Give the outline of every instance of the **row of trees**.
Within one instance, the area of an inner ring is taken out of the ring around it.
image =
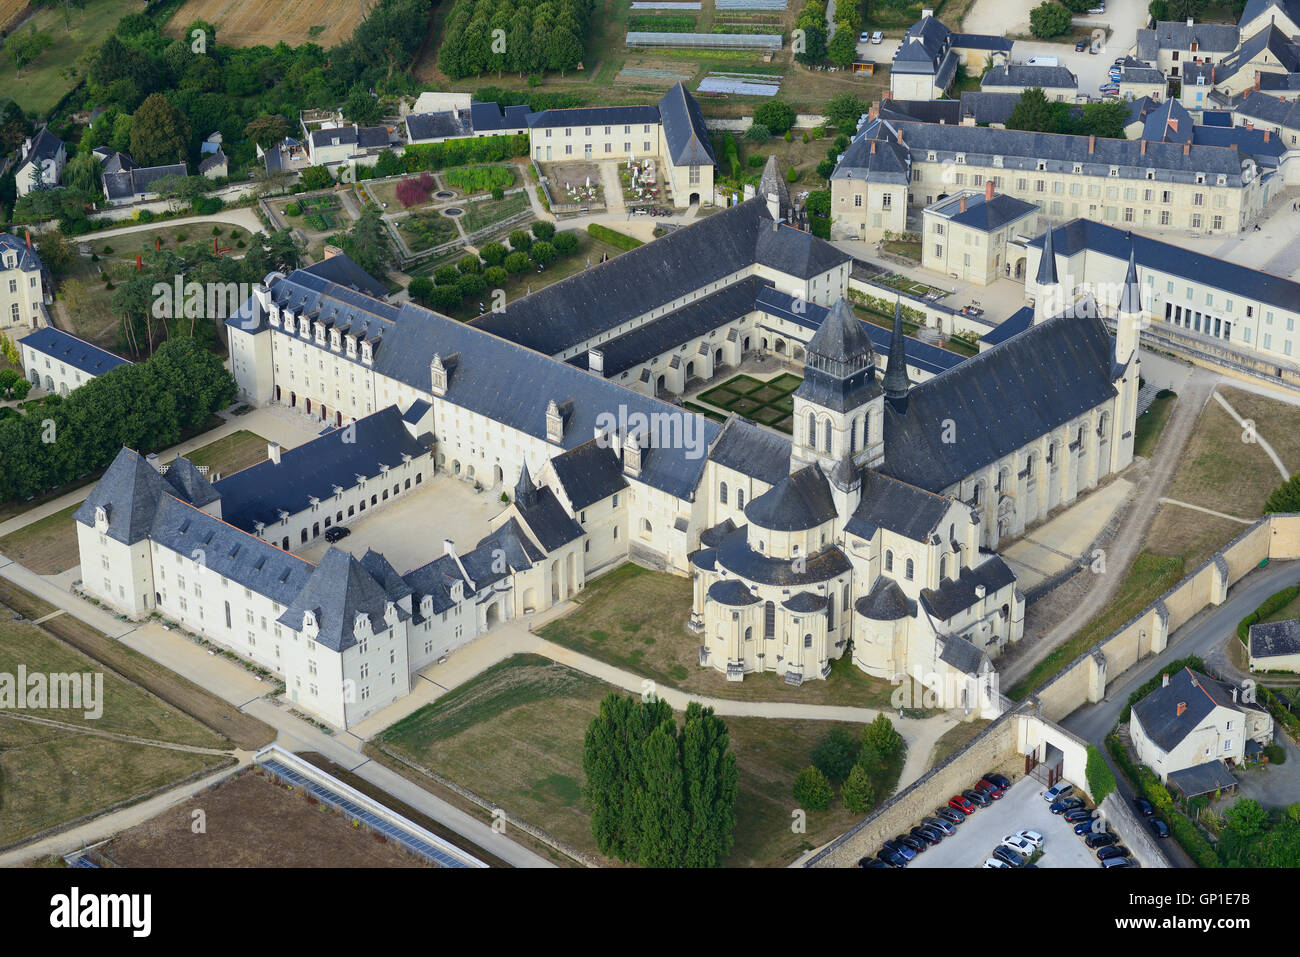
[[[1127,105],[1116,100],[1085,104],[1080,108],[1061,102],[1049,101],[1040,87],[1024,90],[1005,123],[1008,129],[1095,136],[1119,139],[1127,137],[1124,128],[1128,121]]]
[[[563,73],[578,66],[583,60],[584,46],[592,8],[592,0],[457,0],[448,19],[439,54],[439,67],[453,79],[495,71],[499,75],[508,71],[521,75],[549,70]]]
[[[810,766],[799,772],[793,784],[793,796],[803,810],[822,811],[828,809],[834,793],[831,785],[838,785],[846,808],[854,813],[866,814],[881,800],[889,796],[896,785],[906,753],[906,743],[887,716],[882,713],[873,721],[863,727],[861,736],[857,738],[842,726],[833,727],[813,751]]]
[[[467,254],[454,265],[448,263],[435,270],[432,277],[418,276],[413,278],[408,288],[411,298],[420,304],[444,311],[458,309],[466,297],[481,296],[490,289],[501,288],[510,276],[521,274],[537,266],[543,267],[560,258],[576,253],[580,242],[573,232],[557,232],[553,224],[543,221],[532,223],[532,230],[519,229],[510,233],[508,246],[500,242],[490,242],[480,247],[479,256]]]
[[[24,498],[62,486],[107,466],[123,446],[141,450],[156,450],[175,444],[184,433],[199,430],[214,412],[232,403],[236,392],[235,382],[220,358],[207,351],[193,338],[176,338],[164,344],[146,362],[121,366],[72,391],[66,398],[51,396],[25,415],[0,421],[0,447],[6,451],[0,459],[0,501]]]
[[[586,781],[583,793],[591,812],[591,827],[601,853],[648,867],[718,867],[732,848],[738,776],[735,756],[730,750],[727,726],[712,710],[691,702],[680,729],[668,704],[652,697],[648,701],[612,692],[604,698],[585,735],[583,762]]]

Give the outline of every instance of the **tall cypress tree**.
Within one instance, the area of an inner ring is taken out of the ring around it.
[[[715,715],[713,709],[701,707],[698,702],[691,702],[687,709],[681,737],[681,745],[686,801],[687,831],[683,862],[687,867],[718,867],[732,847],[738,775],[735,754],[729,751],[729,734],[724,722]]]
[[[670,717],[651,732],[642,749],[642,788],[635,796],[635,804],[640,825],[640,844],[637,857],[638,863],[646,867],[678,867],[683,865],[689,828],[685,805],[684,779],[679,743],[675,721]]]
[[[584,795],[591,812],[592,834],[601,853],[622,858],[622,810],[620,805],[623,793],[625,769],[620,766],[621,743],[624,739],[628,699],[612,691],[601,702],[598,716],[592,721],[585,735],[583,764],[585,777]]]

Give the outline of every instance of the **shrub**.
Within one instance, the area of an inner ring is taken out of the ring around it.
[[[1107,764],[1103,755],[1098,748],[1090,744],[1087,748],[1087,758],[1085,772],[1089,791],[1095,803],[1100,804],[1109,794],[1115,790],[1116,782],[1113,773]]]
[[[543,240],[549,240],[555,235],[556,231],[555,225],[549,222],[539,220],[533,223],[531,227],[532,234],[536,239]]]
[[[810,142],[809,135],[805,132],[802,136],[802,143],[807,144]]]
[[[1286,757],[1286,753],[1283,747],[1276,743],[1270,743],[1264,747],[1263,752],[1270,764],[1280,765],[1285,763]]]
[[[520,252],[527,252],[531,247],[533,240],[531,235],[527,230],[521,229],[512,231],[509,235],[509,242],[512,250]]]
[[[828,180],[835,170],[836,164],[833,160],[826,159],[819,162],[816,168],[816,171],[819,178]]]
[[[537,241],[530,250],[530,255],[534,262],[543,266],[551,262],[558,256],[555,248],[550,242],[544,241]]]
[[[491,191],[492,200],[502,200],[505,194],[504,189],[500,187],[494,187]]]
[[[1247,642],[1249,630],[1251,626],[1268,617],[1294,600],[1300,593],[1300,584],[1279,591],[1270,596],[1254,611],[1241,620],[1237,626],[1237,635],[1243,643]]]
[[[103,251],[105,255],[109,255],[113,253],[113,247],[107,244],[103,247]]]
[[[764,166],[767,158],[764,154],[756,153],[750,155],[747,160],[747,165],[751,168],[760,168]]]
[[[764,124],[755,122],[741,135],[744,139],[751,142],[759,142],[764,141],[770,138],[772,134],[770,129]]]
[[[143,209],[138,211],[136,217],[138,222],[143,223],[149,223],[155,220],[155,215],[151,210]]]
[[[794,798],[803,810],[823,811],[828,808],[832,795],[831,787],[824,774],[815,767],[809,766],[797,774],[792,789]]]
[[[559,254],[568,256],[577,251],[579,244],[578,237],[571,232],[560,232],[555,235],[551,242],[554,247]]]
[[[284,211],[287,216],[295,217],[300,216],[302,212],[302,208],[299,202],[294,201],[286,204]]]
[[[825,775],[828,780],[834,783],[843,782],[849,775],[854,766],[861,743],[847,730],[841,726],[835,726],[825,735],[812,752],[811,757],[812,764]]]
[[[506,257],[503,264],[505,269],[512,274],[518,274],[527,271],[530,267],[530,260],[527,253],[522,251],[512,253]]]
[[[787,182],[792,184],[798,181],[799,176],[794,166],[792,165],[787,169],[786,178]]]
[[[211,231],[211,235],[216,236],[221,236],[221,230],[219,226],[214,226]]]
[[[588,234],[598,240],[625,251],[633,249],[643,245],[641,241],[599,224],[592,223],[588,227]]]
[[[789,143],[793,142],[793,134],[791,131],[787,130],[784,135],[785,142]]]

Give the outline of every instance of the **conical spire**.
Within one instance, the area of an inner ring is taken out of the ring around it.
[[[758,185],[758,195],[766,202],[773,220],[789,220],[792,204],[784,177],[779,172],[775,155],[770,155],[768,159]]]
[[[1130,254],[1124,286],[1118,305],[1118,311],[1122,314],[1138,314],[1142,313],[1141,296],[1141,290],[1137,274],[1135,259],[1135,248],[1130,235]]]
[[[1036,284],[1040,287],[1057,285],[1059,281],[1057,273],[1052,237],[1053,230],[1049,228],[1045,235],[1043,250],[1036,278]]]
[[[839,363],[855,363],[863,357],[873,355],[873,349],[870,339],[845,299],[841,297],[832,307],[821,324],[808,343],[806,353]]]
[[[521,508],[530,508],[536,504],[537,489],[532,480],[526,462],[524,462],[522,467],[520,476],[515,487],[515,503]]]
[[[907,370],[905,344],[901,308],[901,301],[896,303],[892,337],[883,382],[884,395],[891,400],[904,399],[907,395],[911,385]]]

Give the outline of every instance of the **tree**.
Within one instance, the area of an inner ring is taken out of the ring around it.
[[[828,808],[833,793],[830,784],[823,773],[815,767],[810,766],[797,773],[792,789],[794,798],[803,810],[822,811]]]
[[[511,249],[515,251],[524,252],[531,248],[533,241],[531,234],[526,230],[520,229],[512,231],[509,235],[509,241]]]
[[[42,235],[37,244],[37,250],[43,262],[56,274],[60,273],[74,262],[75,255],[70,245],[61,232],[54,231]]]
[[[518,274],[527,271],[530,267],[530,259],[526,252],[520,251],[509,254],[504,261],[503,265],[510,274]]]
[[[853,33],[841,25],[827,44],[827,55],[831,62],[842,69],[846,69],[850,67],[856,58],[856,40]]]
[[[37,30],[34,22],[27,31],[17,31],[9,37],[5,45],[15,65],[16,76],[21,76],[22,69],[33,61],[53,43],[53,39],[49,33]]]
[[[1242,843],[1247,843],[1259,836],[1264,830],[1267,820],[1267,812],[1258,801],[1252,798],[1244,798],[1237,801],[1225,811],[1224,816],[1228,827]]]
[[[779,99],[772,99],[758,106],[755,110],[753,118],[754,124],[760,124],[769,130],[772,135],[782,135],[793,126],[796,114],[794,110],[790,105]]]
[[[1152,0],[1148,5],[1148,12],[1153,21],[1157,22],[1169,20],[1168,3],[1164,0]]]
[[[577,236],[572,232],[567,231],[556,234],[551,242],[557,253],[567,256],[577,251],[579,244]]]
[[[554,260],[557,256],[555,248],[550,242],[542,241],[538,241],[531,247],[529,255],[539,265],[544,266]]]
[[[498,266],[502,264],[509,253],[508,249],[501,242],[489,242],[480,247],[479,253],[483,261],[489,266]]]
[[[864,726],[863,733],[863,746],[872,748],[882,756],[887,759],[899,753],[904,744],[902,737],[895,728],[891,720],[881,712],[873,721]]]
[[[428,304],[431,300],[434,288],[434,282],[427,276],[414,276],[408,286],[408,293],[411,299],[419,303]]]
[[[670,717],[654,728],[641,747],[640,785],[633,795],[633,802],[637,812],[638,833],[637,862],[645,867],[678,867],[683,865],[689,828],[684,799],[685,783],[675,722]]]
[[[1063,103],[1049,102],[1041,88],[1035,87],[1024,90],[1009,115],[1006,123],[1007,129],[1028,130],[1044,132],[1067,132],[1070,120],[1067,106]]]
[[[854,765],[843,785],[841,791],[841,796],[847,809],[854,813],[861,814],[867,813],[873,805],[875,800],[874,791],[870,777],[865,769],[860,765]]]
[[[1300,512],[1300,473],[1297,474],[1280,485],[1269,495],[1264,507],[1264,514],[1277,513],[1287,513]]]
[[[1069,10],[1073,14],[1083,14],[1093,7],[1095,0],[1059,0],[1059,2]]]
[[[735,755],[729,749],[729,734],[725,723],[715,715],[712,708],[704,708],[696,701],[688,705],[680,738],[685,792],[686,829],[683,865],[689,867],[719,867],[733,845],[738,775]]]
[[[1073,131],[1081,135],[1094,135],[1107,138],[1124,139],[1126,135],[1124,128],[1128,121],[1128,105],[1117,100],[1108,100],[1098,103],[1086,104],[1079,119],[1074,125]]]
[[[742,135],[745,140],[751,142],[762,142],[770,138],[772,134],[769,128],[765,125],[754,121],[746,130]]]
[[[184,158],[190,134],[189,126],[183,114],[168,100],[160,94],[150,94],[131,118],[130,141],[132,159],[140,166],[155,166],[180,162]]]
[[[351,91],[344,104],[343,112],[346,117],[361,126],[372,126],[378,123],[382,117],[382,112],[378,100],[369,93],[364,87],[358,86]]]
[[[308,190],[318,190],[331,187],[334,183],[333,177],[328,169],[324,165],[307,167],[302,171],[301,180],[304,187]]]
[[[814,749],[811,755],[812,764],[825,775],[827,779],[833,783],[843,782],[849,775],[854,766],[861,742],[842,726],[836,725],[830,729]]]
[[[62,182],[65,187],[87,193],[97,193],[101,187],[101,164],[93,154],[79,153],[69,159],[62,172]]]
[[[344,236],[340,244],[344,252],[366,272],[378,277],[384,276],[396,258],[389,233],[378,208],[374,206],[367,206],[358,219]]]
[[[1072,22],[1070,11],[1063,6],[1050,0],[1045,0],[1040,5],[1032,9],[1030,13],[1030,25],[1033,36],[1042,39],[1048,39],[1061,35],[1069,30]]]
[[[541,220],[532,223],[531,230],[533,237],[539,240],[550,240],[556,234],[556,228],[554,224]]]
[[[473,254],[469,254],[462,257],[457,261],[456,266],[457,270],[463,275],[472,274],[476,274],[480,272],[482,264],[478,256]]]
[[[785,177],[787,182],[792,184],[798,181],[799,175],[793,164],[788,169]]]
[[[430,301],[432,308],[444,312],[456,309],[462,304],[463,296],[458,287],[454,284],[439,285],[434,288]]]
[[[281,114],[262,114],[245,124],[244,135],[254,143],[265,148],[271,145],[280,143],[290,132],[289,124]]]
[[[812,22],[801,19],[798,28],[803,31],[801,42],[797,36],[793,46],[795,50],[794,58],[806,67],[818,63],[826,57],[827,51],[827,44],[824,18],[819,22]]]

